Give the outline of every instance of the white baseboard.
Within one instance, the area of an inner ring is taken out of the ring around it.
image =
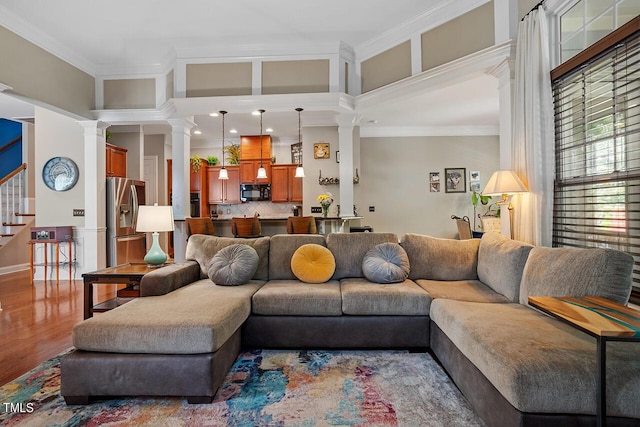
[[[4,267],[0,267],[0,275],[10,274],[13,273],[26,270],[29,270],[30,267],[29,264],[19,264],[17,265],[8,266]]]

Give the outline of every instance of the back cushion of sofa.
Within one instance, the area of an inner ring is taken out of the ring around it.
[[[208,278],[208,267],[211,260],[222,248],[235,244],[243,244],[251,246],[255,249],[259,257],[258,268],[252,279],[259,280],[268,280],[269,268],[268,264],[269,260],[269,247],[270,237],[250,238],[236,238],[194,234],[190,236],[187,243],[185,260],[194,260],[199,263],[201,271],[201,278]]]
[[[519,300],[521,304],[528,304],[528,296],[598,296],[607,298],[622,304],[626,304],[630,295],[632,282],[633,257],[623,252],[610,249],[587,249],[534,247],[530,253],[523,272]]]
[[[478,279],[477,271],[479,239],[458,240],[437,238],[418,234],[408,233],[403,236],[400,244],[406,250],[410,263],[409,279],[450,280],[471,280]]]
[[[488,232],[483,235],[479,246],[477,271],[479,280],[495,291],[503,295],[513,302],[519,302],[520,284],[524,267],[529,254],[533,246],[523,242],[512,240],[496,232]]]
[[[326,239],[326,245],[333,254],[336,262],[336,269],[332,279],[337,280],[349,277],[364,277],[362,269],[362,265],[365,254],[372,248],[378,244],[387,242],[398,243],[397,235],[393,233],[330,233]]]
[[[269,263],[269,280],[295,280],[296,278],[291,269],[291,260],[294,253],[299,247],[305,244],[317,244],[322,246],[326,246],[324,235],[287,234],[273,235],[270,240]]]

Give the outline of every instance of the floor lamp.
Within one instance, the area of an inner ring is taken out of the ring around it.
[[[512,240],[514,238],[513,225],[513,206],[509,199],[509,195],[516,193],[527,192],[527,188],[513,171],[509,170],[501,170],[493,173],[481,194],[489,196],[498,195],[502,195],[502,200],[501,205],[507,205],[509,213],[509,220],[510,236]]]

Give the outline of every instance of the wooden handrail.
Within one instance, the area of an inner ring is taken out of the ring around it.
[[[22,136],[18,136],[18,137],[11,141],[7,143],[7,144],[0,148],[0,153],[1,153],[6,150],[13,145],[14,145],[20,141],[22,140]]]
[[[23,162],[23,164],[11,172],[5,177],[1,179],[0,180],[0,185],[1,185],[8,181],[13,177],[19,173],[27,168],[27,164]]]

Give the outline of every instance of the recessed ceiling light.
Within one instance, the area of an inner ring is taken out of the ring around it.
[[[251,114],[255,116],[259,116],[260,114],[260,112],[256,110],[257,111],[253,111]]]
[[[273,129],[271,128],[268,128],[267,127],[266,132],[270,133],[273,132]]]
[[[212,117],[217,117],[220,115],[216,112],[215,112],[208,114]]]
[[[229,132],[233,134],[236,134],[238,131],[235,129],[230,129],[230,130]]]
[[[193,131],[194,134],[198,135],[202,134],[202,131],[196,129],[196,130]]]

